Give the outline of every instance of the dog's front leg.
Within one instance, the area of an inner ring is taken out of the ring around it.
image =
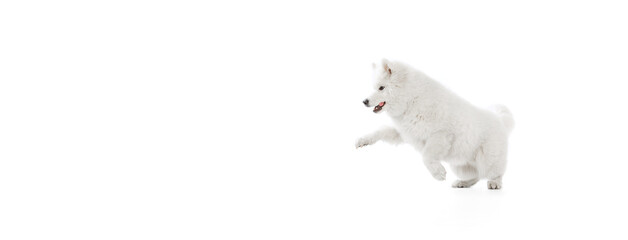
[[[436,180],[442,181],[446,179],[446,171],[440,161],[444,158],[451,147],[451,142],[453,138],[451,135],[442,133],[437,133],[426,140],[423,152],[423,160],[426,167],[432,175]]]
[[[382,140],[386,142],[394,144],[398,144],[402,142],[401,137],[396,129],[392,127],[384,127],[372,133],[358,139],[355,144],[356,148],[358,148],[376,143],[377,141]]]

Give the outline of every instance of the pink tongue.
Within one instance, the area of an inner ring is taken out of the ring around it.
[[[380,107],[384,105],[385,103],[384,102],[380,102],[378,106],[380,106]]]

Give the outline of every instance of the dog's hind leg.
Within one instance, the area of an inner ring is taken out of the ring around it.
[[[507,155],[507,141],[503,140],[501,141],[497,141],[493,140],[488,142],[481,146],[479,150],[477,155],[476,160],[481,177],[482,176],[488,180],[487,184],[487,188],[493,190],[502,189],[502,178],[506,169]]]
[[[502,189],[502,177],[505,171],[506,167],[506,156],[505,152],[501,152],[493,155],[485,156],[489,158],[486,160],[488,164],[486,174],[486,178],[488,179],[487,184],[487,188],[493,190]]]
[[[493,179],[487,181],[487,188],[492,190],[496,190],[501,189],[502,185],[502,176],[498,176],[500,177],[491,178]]]
[[[451,168],[454,173],[460,180],[455,181],[452,185],[452,187],[457,188],[467,188],[472,186],[477,183],[479,179],[478,172],[476,167],[470,164],[465,164],[461,165],[452,165]]]
[[[476,184],[479,180],[478,178],[474,178],[476,179],[466,180],[456,180],[452,185],[453,188],[468,188]]]

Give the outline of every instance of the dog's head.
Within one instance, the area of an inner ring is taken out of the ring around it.
[[[400,63],[388,61],[387,59],[382,59],[381,64],[373,64],[375,84],[373,87],[375,91],[367,98],[363,100],[363,104],[367,107],[373,107],[373,112],[378,113],[384,110],[389,111],[393,108],[398,108],[399,102],[400,94],[402,94],[402,88],[405,77],[405,70]]]

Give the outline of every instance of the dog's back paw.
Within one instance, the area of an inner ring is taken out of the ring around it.
[[[487,183],[487,185],[488,189],[493,190],[497,190],[502,188],[502,182],[498,180],[489,180]]]
[[[470,180],[459,180],[455,181],[452,185],[453,188],[468,188],[472,186],[478,182],[478,179],[472,179]]]

